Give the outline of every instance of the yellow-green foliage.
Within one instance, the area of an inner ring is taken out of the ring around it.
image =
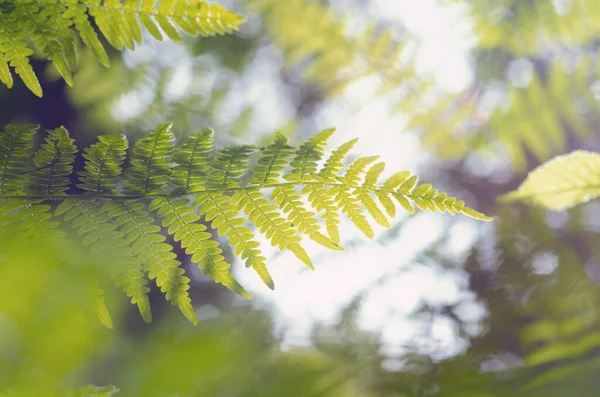
[[[28,59],[34,53],[34,49],[51,61],[61,75],[70,86],[73,82],[71,72],[77,68],[76,32],[103,65],[109,67],[109,58],[90,20],[92,19],[110,45],[119,50],[127,48],[132,49],[142,42],[143,33],[142,28],[146,30],[157,40],[163,40],[163,33],[173,41],[182,41],[177,28],[192,36],[211,36],[233,33],[245,19],[217,4],[210,4],[200,0],[95,0],[1,0],[0,5],[0,80],[10,88],[13,84],[9,64],[32,92],[38,96],[42,96],[42,90]]]
[[[553,159],[530,173],[518,190],[503,196],[503,201],[520,200],[532,202],[554,210],[563,210],[587,201],[600,195],[600,154],[583,151],[577,151],[568,155],[560,156]]]
[[[308,82],[317,84],[333,92],[340,92],[349,84],[363,77],[375,74],[384,75],[385,80],[381,90],[387,90],[408,87],[415,76],[410,61],[400,59],[405,53],[405,41],[400,42],[392,31],[370,26],[357,35],[349,35],[348,24],[336,17],[326,3],[306,0],[288,0],[284,2],[276,0],[246,0],[245,2],[251,10],[262,14],[265,27],[275,45],[282,50],[289,65],[295,65],[301,62],[309,63],[303,73]]]
[[[481,108],[481,95],[475,91],[448,95],[437,101],[435,105],[413,112],[408,128],[421,133],[423,146],[434,151],[443,157],[452,159],[463,158],[470,151],[477,149],[497,155],[499,146],[506,153],[514,170],[521,172],[527,170],[529,154],[540,162],[567,151],[569,134],[585,140],[590,137],[595,124],[600,118],[600,109],[591,88],[596,78],[598,63],[583,55],[571,68],[562,58],[551,62],[543,73],[533,70],[530,83],[524,88],[504,84],[505,106],[497,106],[488,116]]]
[[[595,0],[584,0],[557,2],[542,0],[521,1],[507,0],[483,0],[468,3],[471,10],[471,15],[476,24],[475,31],[480,40],[479,47],[484,48],[501,47],[519,56],[538,55],[545,50],[553,49],[559,46],[583,45],[593,43],[600,32],[600,11]],[[462,0],[451,0],[455,2],[462,2]]]
[[[253,268],[270,288],[275,287],[251,227],[263,234],[272,245],[291,252],[312,269],[312,262],[302,245],[302,235],[330,249],[340,250],[339,216],[344,213],[369,239],[374,237],[369,218],[388,228],[396,212],[395,200],[406,211],[413,213],[416,207],[426,211],[465,215],[481,220],[491,219],[465,206],[464,202],[433,189],[430,184],[417,185],[417,177],[406,171],[398,172],[379,184],[385,164],[376,162],[377,157],[361,157],[344,168],[344,161],[356,140],[351,141],[334,150],[322,167],[316,165],[323,156],[327,139],[334,133],[332,129],[319,133],[297,148],[289,146],[285,137],[278,135],[272,144],[259,150],[252,146],[239,146],[222,149],[213,154],[213,132],[209,131],[189,136],[176,145],[169,125],[161,125],[135,143],[128,168],[122,173],[129,141],[122,135],[101,136],[98,142],[84,150],[85,166],[78,174],[80,182],[76,186],[84,193],[66,195],[77,149],[64,127],[51,131],[30,162],[31,142],[37,128],[33,126],[8,126],[0,136],[0,215],[0,224],[7,228],[15,228],[38,239],[60,241],[65,235],[63,223],[70,224],[92,252],[107,253],[111,258],[109,270],[115,281],[138,307],[145,321],[151,320],[146,274],[155,281],[170,302],[178,306],[190,321],[197,322],[188,293],[189,281],[163,231],[172,236],[207,275],[243,297],[250,298],[249,294],[233,277],[221,249],[206,224],[225,237],[247,266]],[[96,299],[98,315],[107,326],[112,324],[100,299]],[[254,152],[260,153],[256,167],[248,166]],[[321,232],[317,215],[325,220],[327,232]],[[152,212],[156,213],[160,226],[156,222]],[[308,211],[305,201],[313,208]]]

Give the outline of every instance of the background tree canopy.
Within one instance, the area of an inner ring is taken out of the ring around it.
[[[0,0],[0,127],[0,161],[0,396],[183,396],[414,397],[595,396],[600,384],[600,205],[600,146],[599,9],[592,0],[467,1],[463,0],[223,0],[215,4],[194,0]],[[194,196],[194,208],[161,196],[169,189],[181,196]],[[485,217],[450,197],[457,197],[495,221],[477,222]],[[151,203],[122,201],[121,193],[134,200],[156,195]],[[81,194],[83,199],[57,202],[64,193]],[[300,244],[287,233],[294,229],[307,236]],[[323,201],[321,183],[330,187]]]

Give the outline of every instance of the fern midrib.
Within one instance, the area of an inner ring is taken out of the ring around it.
[[[147,171],[145,176],[144,187],[144,193],[147,193],[149,189],[149,186],[151,174],[151,166],[155,159],[155,155],[159,139],[160,139],[160,134],[157,133],[155,139],[150,156],[147,157],[146,170]]]
[[[406,193],[398,193],[392,189],[378,188],[366,188],[362,186],[339,183],[324,183],[312,181],[302,181],[298,182],[285,182],[262,186],[258,185],[250,185],[246,186],[230,187],[222,189],[218,188],[207,188],[201,193],[222,193],[238,191],[274,188],[288,186],[310,186],[333,187],[343,187],[353,189],[365,189],[373,193],[383,193],[391,195],[398,195],[413,199],[418,199],[434,201],[442,203],[447,199],[428,198],[426,199],[421,196],[417,196]],[[115,199],[128,200],[152,198],[162,197],[171,198],[180,197],[188,194],[169,194],[155,193],[157,194],[137,195],[96,195],[80,196],[76,195],[60,196],[45,196],[45,197],[26,195],[8,195],[0,196],[5,199],[35,199],[54,200],[77,199]],[[570,191],[566,189],[564,192]]]
[[[185,192],[189,194],[191,182],[191,178],[194,166],[195,165],[194,160],[197,149],[200,143],[196,140],[196,144],[193,146],[191,155],[190,156],[190,162],[187,168],[186,184],[185,188]]]
[[[212,24],[218,21],[222,21],[222,18],[212,16],[211,12],[200,15],[189,15],[185,12],[178,12],[174,9],[168,13],[152,12],[145,12],[138,9],[133,10],[125,8],[122,4],[119,8],[119,6],[108,6],[104,3],[101,5],[90,5],[85,2],[78,3],[84,5],[88,10],[95,9],[103,9],[107,13],[110,11],[116,11],[133,14],[137,16],[142,15],[155,17],[159,16],[166,17],[188,18],[195,21],[199,19],[211,21]],[[202,1],[201,3],[207,3]],[[35,2],[30,4],[36,4]]]
[[[76,204],[89,220],[96,230],[100,232],[101,238],[104,240],[108,247],[110,247],[110,241],[105,232],[101,227],[99,227],[100,224],[96,222],[94,217],[90,215],[86,208],[80,202]],[[132,285],[136,286],[136,290],[138,291],[138,296],[143,296],[146,294],[138,288],[134,280],[131,278],[129,270],[126,264],[123,260],[121,255],[117,255],[114,250],[110,250],[112,257],[117,258],[122,267],[125,271],[127,277]]]
[[[235,159],[233,154],[231,155],[225,171],[225,174],[222,186],[223,189],[227,188],[227,185],[231,168]]]
[[[268,180],[271,173],[273,167],[282,149],[282,146],[277,146],[277,150],[274,152],[272,160],[269,164],[262,182],[261,185],[265,185]]]

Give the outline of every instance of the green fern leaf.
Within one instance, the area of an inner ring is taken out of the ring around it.
[[[72,72],[77,68],[76,42],[73,27],[98,60],[107,68],[110,64],[108,56],[92,24],[92,20],[111,46],[119,50],[132,49],[143,41],[140,21],[156,39],[163,40],[158,25],[168,37],[175,41],[182,41],[178,28],[193,36],[211,36],[229,34],[237,30],[244,19],[237,14],[218,4],[210,4],[197,0],[93,0],[36,0],[13,3],[9,2],[0,15],[0,80],[11,89],[13,82],[9,64],[35,95],[42,96],[42,90],[28,59],[34,52],[28,45],[37,49],[40,54],[52,62],[60,74],[69,85],[73,84]]]
[[[73,82],[71,72],[77,65],[74,36],[70,28],[72,22],[62,16],[64,9],[61,5],[55,4],[45,4],[43,8],[35,4],[28,4],[17,8],[13,11],[14,16],[29,36],[38,50],[51,61],[68,84],[72,86]]]
[[[194,207],[199,207],[199,213],[204,216],[207,222],[212,222],[211,226],[216,229],[219,235],[226,236],[237,254],[246,262],[246,266],[253,268],[269,288],[274,289],[274,283],[266,267],[266,258],[261,255],[258,242],[254,241],[254,236],[249,228],[244,226],[245,221],[237,216],[241,210],[230,203],[231,197],[227,195],[208,192],[199,194],[194,203]],[[240,187],[240,178],[244,175],[253,147],[249,146],[241,146],[220,151],[212,163],[211,176],[207,183],[208,189],[235,189]],[[276,165],[271,164],[270,170],[278,169]],[[266,170],[264,179],[268,179],[269,172]],[[251,179],[259,180],[258,174]],[[257,169],[261,169],[263,165],[259,165]]]
[[[78,4],[75,2],[71,1],[68,8],[63,14],[65,18],[72,20],[75,27],[79,33],[84,44],[89,47],[97,59],[106,67],[110,67],[110,62],[108,56],[93,27],[88,18],[87,9],[83,4]]]
[[[265,199],[259,189],[245,189],[235,192],[231,199],[231,203],[238,208],[242,208],[252,223],[256,225],[259,229],[271,242],[272,246],[277,246],[282,250],[287,249],[294,253],[296,257],[313,269],[314,267],[308,255],[304,249],[300,244],[302,238],[296,234],[296,232],[291,223],[279,215],[276,208],[269,200]]]
[[[185,277],[180,263],[173,252],[173,247],[165,242],[165,237],[159,234],[161,228],[155,225],[144,204],[135,200],[115,200],[104,205],[105,209],[111,217],[115,218],[115,223],[121,226],[121,230],[141,263],[145,264],[151,279],[156,279],[157,284],[166,295],[167,300],[171,301],[178,306],[184,315],[196,325],[197,321],[187,291],[189,287],[189,278]],[[137,141],[134,149],[130,168],[126,171],[125,186],[125,193],[129,195],[137,195],[141,197],[162,193],[169,183],[169,176],[171,159],[174,147],[173,142],[174,138],[169,125],[164,124],[159,126],[145,137]]]
[[[183,275],[185,271],[180,267],[180,263],[173,252],[173,247],[165,242],[165,237],[159,233],[161,229],[154,222],[143,203],[132,200],[112,200],[102,207],[120,228],[120,232],[124,234],[126,240],[137,257],[140,264],[144,264],[149,273],[150,279],[156,279],[156,284],[166,296],[166,299],[177,305],[182,312],[192,323],[197,324],[197,320],[187,291],[189,287],[189,278]]]
[[[536,169],[530,173],[519,189],[502,197],[501,200],[506,201],[519,200],[532,202],[553,210],[561,211],[600,196],[600,154],[583,151],[576,151],[570,154],[554,158]]]
[[[134,155],[131,161],[131,167],[126,171],[125,188],[125,193],[131,195],[138,195],[143,196],[163,192],[169,183],[170,163],[174,148],[173,142],[175,137],[171,131],[171,125],[165,124],[159,126],[145,137],[137,141],[134,150]]]
[[[75,153],[77,153],[77,149],[64,126],[57,129],[49,131],[46,141],[36,153],[33,158],[33,163],[35,167],[29,174],[26,191],[29,195],[50,196],[57,196],[66,195],[65,193],[69,188],[69,176],[73,170],[72,164],[75,159]]]
[[[151,322],[151,314],[149,301],[147,295],[149,291],[142,269],[141,263],[135,260],[135,256],[127,242],[124,233],[116,229],[118,226],[98,203],[82,200],[68,200],[59,204],[54,213],[55,216],[64,215],[66,221],[71,221],[78,234],[84,236],[83,244],[91,246],[92,252],[98,253],[109,252],[112,259],[111,274],[117,285],[123,288],[127,296],[131,298],[132,303],[137,305],[143,319],[147,322]],[[98,137],[99,142],[85,149],[83,156],[86,160],[85,170],[79,173],[80,180],[84,183],[77,185],[84,190],[101,195],[117,193],[116,186],[122,171],[122,166],[126,153],[128,142],[124,136],[120,135]]]
[[[43,198],[53,196],[66,196],[65,192],[69,189],[70,182],[68,177],[72,172],[72,164],[75,159],[76,148],[66,130],[62,127],[49,132],[46,141],[34,155],[33,160],[34,169],[23,173],[21,181],[25,186],[24,193],[29,196],[37,196],[42,199],[36,200],[32,199],[15,201],[11,210],[19,210],[16,216],[16,221],[19,225],[19,229],[25,233],[33,236],[38,235],[43,237],[45,241],[56,240],[65,234],[59,229],[59,222],[52,219],[51,206],[46,204],[40,204]]]
[[[261,151],[261,155],[249,181],[249,184],[263,186],[278,183],[281,173],[288,164],[288,160],[294,154],[294,148],[288,145],[288,139],[280,133],[276,134],[274,142],[262,150]]]
[[[0,196],[23,193],[23,172],[25,172],[30,157],[33,144],[32,141],[38,127],[34,125],[7,125],[0,137]]]
[[[113,324],[112,319],[110,313],[107,308],[105,302],[104,292],[100,289],[96,290],[95,304],[96,310],[96,314],[99,320],[103,325],[109,329],[113,329]]]
[[[186,194],[197,193],[205,190],[205,186],[208,178],[208,172],[210,168],[211,155],[214,139],[214,134],[212,130],[205,130],[202,134],[189,137],[177,148],[173,158],[177,165],[172,170],[170,175],[173,183],[179,188],[175,191]]]
[[[117,286],[122,287],[127,296],[131,298],[132,304],[136,304],[145,322],[151,322],[151,313],[148,298],[149,289],[146,285],[146,281],[142,269],[141,263],[135,259],[134,253],[131,249],[122,231],[118,230],[118,224],[111,221],[114,217],[105,213],[106,209],[93,202],[82,200],[70,200],[61,202],[53,214],[57,216],[64,215],[66,221],[72,222],[72,227],[76,229],[79,235],[85,236],[82,243],[91,247],[93,253],[101,254],[108,252],[112,260],[110,272]]]
[[[9,16],[0,18],[0,52],[3,56],[4,62],[8,62],[11,66],[15,68],[15,72],[19,75],[27,87],[38,97],[42,97],[42,90],[40,85],[29,62],[28,58],[33,52],[27,45],[27,35],[20,25],[19,20],[15,15],[19,12],[17,7]],[[3,80],[12,81],[5,77]],[[7,74],[4,71],[3,75]]]
[[[177,305],[190,321],[198,323],[188,293],[190,281],[162,231],[171,235],[206,274],[245,298],[251,296],[233,277],[218,242],[201,219],[210,224],[218,235],[226,237],[236,253],[272,289],[274,284],[250,225],[259,230],[273,246],[290,251],[312,269],[312,262],[301,243],[303,234],[329,249],[340,250],[339,219],[342,212],[368,237],[373,237],[371,218],[386,228],[397,213],[393,198],[409,212],[415,212],[415,206],[422,210],[464,214],[482,220],[491,219],[465,206],[464,202],[439,192],[429,184],[417,185],[418,178],[407,171],[396,173],[379,185],[379,180],[385,169],[384,163],[375,163],[377,156],[358,158],[348,166],[343,166],[355,139],[334,150],[319,171],[317,165],[323,157],[326,142],[334,130],[324,130],[294,150],[282,135],[277,135],[272,144],[263,149],[255,167],[249,165],[255,150],[253,146],[239,146],[222,149],[212,156],[214,137],[212,131],[188,137],[175,148],[173,135],[169,125],[162,125],[136,142],[128,169],[122,174],[128,143],[123,135],[102,136],[82,153],[86,161],[77,186],[85,192],[79,195],[67,195],[76,148],[64,127],[51,131],[30,162],[31,142],[36,129],[32,126],[8,126],[0,135],[0,182],[2,225],[31,235],[32,240],[54,241],[65,236],[60,224],[68,222],[93,254],[107,251],[111,257],[108,271],[148,322],[151,317],[144,269],[173,305]],[[306,202],[323,216],[329,237],[321,233],[317,215],[305,208]],[[109,316],[100,305],[100,318],[110,326]]]
[[[234,248],[236,254],[245,260],[246,266],[253,268],[269,288],[274,289],[274,282],[266,267],[266,258],[262,256],[259,248],[260,244],[254,240],[254,236],[249,228],[244,226],[245,221],[238,217],[239,211],[237,208],[229,203],[231,197],[223,195],[217,195],[210,193],[201,193],[197,197],[194,203],[194,207],[200,207],[200,215],[204,215],[207,222],[211,222],[211,227],[217,230],[217,233],[222,236],[226,236],[229,240],[229,244]]]
[[[8,64],[8,60],[5,59],[4,55],[0,54],[0,81],[6,85],[9,89],[13,87],[13,81],[11,73]]]
[[[222,251],[218,246],[218,242],[211,239],[212,235],[206,231],[206,226],[197,222],[201,216],[194,213],[193,208],[187,206],[187,200],[183,199],[173,201],[169,198],[156,198],[150,206],[150,210],[157,210],[158,214],[163,220],[163,226],[168,228],[168,232],[173,235],[176,241],[180,241],[187,254],[191,254],[191,260],[198,263],[200,268],[215,281],[224,285],[242,297],[251,298],[250,294],[237,282],[229,272],[230,265],[225,262]]]
[[[85,171],[79,173],[82,183],[77,185],[81,190],[92,191],[99,194],[117,194],[117,190],[116,186],[122,171],[122,165],[125,158],[128,145],[128,141],[124,135],[99,136],[99,142],[94,144],[85,150],[83,156],[86,160]]]
[[[333,187],[327,191],[327,195],[333,198],[334,202],[363,233],[369,238],[374,238],[374,233],[367,219],[363,214],[361,210],[359,198],[354,195],[351,186],[357,184],[360,179],[360,175],[365,171],[366,166],[377,159],[377,157],[364,157],[356,160],[348,169],[343,177],[339,178],[342,184]],[[344,148],[344,157],[349,150]],[[337,170],[334,175],[337,174]]]
[[[335,129],[326,129],[317,134],[299,147],[295,157],[291,164],[292,171],[284,176],[285,180],[297,182],[314,180],[317,169],[317,162],[322,158],[325,145],[330,136],[335,132]],[[302,194],[307,194],[309,203],[317,212],[324,211],[322,216],[325,221],[329,240],[336,246],[340,244],[339,221],[339,216],[337,207],[331,198],[327,193],[325,185],[313,184],[308,184],[301,191]],[[322,171],[320,175],[325,175],[327,171]]]

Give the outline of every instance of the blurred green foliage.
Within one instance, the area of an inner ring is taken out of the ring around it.
[[[358,114],[361,104],[383,102],[393,119],[393,130],[415,131],[424,150],[433,154],[424,173],[445,189],[474,200],[483,211],[495,215],[495,225],[476,228],[465,251],[457,254],[449,248],[458,223],[437,225],[444,230],[409,263],[457,272],[467,279],[466,290],[486,312],[473,330],[459,303],[433,303],[420,300],[409,314],[389,311],[388,321],[406,316],[415,321],[418,335],[398,352],[390,351],[382,331],[365,331],[363,320],[370,292],[382,289],[382,281],[405,277],[411,266],[384,273],[350,300],[333,323],[312,323],[312,337],[307,347],[285,346],[276,309],[268,312],[235,300],[192,271],[190,284],[200,325],[194,328],[170,310],[156,287],[149,294],[155,312],[153,325],[145,325],[106,277],[108,259],[77,244],[36,246],[9,228],[0,216],[0,391],[3,396],[115,396],[332,397],[552,397],[597,395],[600,358],[599,243],[599,204],[592,202],[559,214],[516,203],[497,203],[495,198],[518,187],[527,171],[551,157],[577,149],[598,152],[599,14],[593,0],[477,0],[441,0],[435,3],[443,9],[462,9],[454,25],[473,34],[468,60],[472,74],[458,91],[447,88],[423,68],[418,54],[426,41],[413,20],[437,21],[425,13],[392,19],[383,9],[393,1],[239,0],[227,2],[227,7],[249,18],[237,34],[200,41],[185,36],[182,44],[145,45],[124,53],[108,50],[111,69],[102,68],[88,50],[81,50],[73,88],[67,88],[55,69],[36,54],[29,58],[45,92],[38,102],[18,82],[10,92],[0,87],[0,125],[17,122],[41,123],[45,128],[68,127],[82,147],[94,141],[96,135],[125,133],[136,138],[160,123],[173,120],[179,138],[211,126],[217,131],[216,146],[261,142],[288,119],[290,140],[304,140],[333,102]],[[562,166],[525,186],[522,197],[575,180],[569,200],[532,200],[548,207],[563,208],[597,193],[597,172],[582,164],[570,170]],[[415,232],[410,222],[400,219],[374,244],[401,248],[404,238],[429,236],[432,230]],[[465,346],[444,355],[431,332],[437,319],[446,320]],[[364,130],[365,138],[386,146],[375,127]],[[362,241],[348,241],[346,247],[353,254],[366,247]],[[185,256],[178,245],[174,244],[179,260]],[[346,285],[345,272],[335,282]],[[367,272],[373,271],[371,261],[363,264]],[[223,243],[224,256],[234,257]],[[362,92],[356,88],[374,83]],[[401,341],[405,330],[396,330]]]

